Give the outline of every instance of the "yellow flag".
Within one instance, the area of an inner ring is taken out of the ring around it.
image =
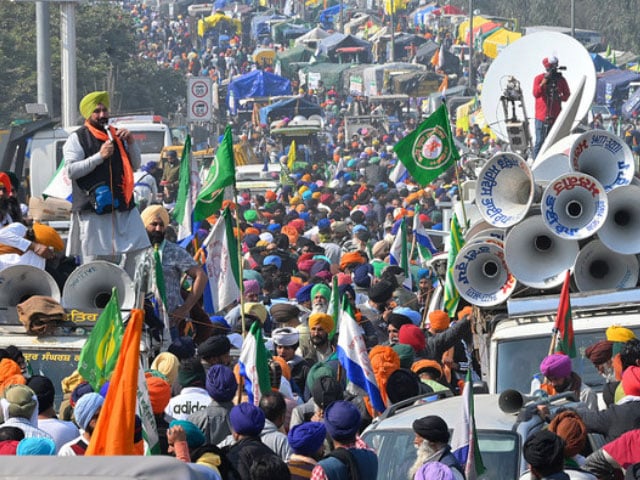
[[[287,168],[291,171],[293,171],[294,164],[296,161],[296,145],[295,140],[292,140],[288,155]]]

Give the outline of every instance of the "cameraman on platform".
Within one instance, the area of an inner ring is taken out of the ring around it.
[[[533,154],[533,158],[536,158],[543,144],[545,139],[561,110],[561,102],[567,101],[570,95],[568,83],[559,70],[564,69],[558,66],[558,59],[554,56],[543,59],[542,63],[546,71],[536,76],[533,83],[533,94],[535,98],[535,133],[536,137]]]

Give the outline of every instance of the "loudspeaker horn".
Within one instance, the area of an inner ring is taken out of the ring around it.
[[[504,241],[505,233],[504,235],[504,230],[494,227],[488,223],[483,220],[481,220],[472,225],[468,231],[464,234],[465,242],[467,243],[480,237],[489,237]]]
[[[598,236],[603,244],[615,252],[622,254],[636,254],[640,253],[640,243],[638,240],[640,237],[640,187],[635,185],[627,185],[612,190],[607,196],[609,206],[609,210],[607,218],[603,226],[598,232]]]
[[[562,238],[577,240],[584,239],[596,233],[602,226],[607,218],[608,206],[607,198],[603,187],[596,179],[584,173],[575,172],[559,176],[547,186],[543,194],[541,202],[542,215],[546,225],[554,234]]]
[[[582,248],[576,259],[574,270],[574,278],[577,288],[583,292],[587,291],[621,289],[636,287],[638,279],[638,261],[636,255],[624,255],[614,252],[608,248],[599,240],[593,240]]]
[[[533,175],[526,162],[523,158],[516,154],[507,152],[495,155],[485,164],[478,177],[476,188],[476,204],[484,220],[491,225],[500,228],[507,228],[513,226],[524,218],[534,200],[536,189]]]
[[[28,265],[15,265],[0,271],[0,307],[15,307],[33,295],[39,295],[51,297],[60,302],[60,291],[58,286],[52,276],[45,271],[36,267]]]
[[[536,183],[545,185],[559,176],[573,171],[569,157],[570,149],[574,142],[579,136],[579,134],[572,134],[559,140],[543,153],[539,154],[531,168]]]
[[[605,130],[591,130],[579,136],[572,145],[569,157],[574,170],[585,173],[594,177],[602,184],[606,193],[620,186],[631,184],[635,171],[635,166],[632,152],[626,143],[619,137]]]
[[[554,288],[562,284],[565,270],[572,269],[579,251],[578,241],[561,238],[551,233],[540,215],[534,215],[527,218],[511,229],[507,236],[505,243],[505,257],[508,268],[519,282],[530,287],[542,289]]]
[[[134,283],[126,272],[118,266],[112,263],[104,261],[94,261],[82,265],[73,271],[66,281],[63,289],[62,306],[68,309],[76,309],[87,312],[104,309],[111,297],[113,287],[117,288],[120,310],[129,310],[133,308],[135,303],[135,292]]]
[[[454,284],[461,296],[470,303],[482,307],[487,307],[500,304],[507,300],[516,287],[516,279],[508,270],[504,256],[504,252],[501,246],[502,242],[496,241],[469,244],[462,248],[458,254],[453,269]]]

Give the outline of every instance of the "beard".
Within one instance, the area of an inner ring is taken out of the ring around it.
[[[328,303],[322,302],[318,303],[314,303],[312,306],[312,313],[327,313],[328,309]]]
[[[428,441],[424,440],[420,445],[420,446],[416,448],[417,452],[417,456],[415,461],[411,467],[409,471],[409,478],[410,480],[414,478],[416,473],[424,463],[432,461],[432,457],[439,451],[432,448]]]
[[[164,232],[154,231],[152,232],[148,232],[148,236],[151,244],[153,245],[157,245],[161,244],[165,237]]]

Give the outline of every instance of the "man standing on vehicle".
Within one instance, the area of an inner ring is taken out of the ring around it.
[[[417,457],[415,462],[410,471],[411,478],[423,464],[430,462],[440,462],[450,467],[455,479],[458,480],[464,480],[463,468],[451,452],[451,448],[448,442],[450,438],[449,429],[445,421],[439,416],[431,415],[415,420],[412,425],[412,428],[416,434],[414,444],[417,449]]]
[[[84,125],[70,135],[63,148],[63,153],[68,176],[72,181],[72,215],[67,250],[67,256],[81,256],[84,263],[98,259],[118,261],[121,254],[125,255],[124,269],[133,277],[138,254],[151,245],[133,198],[134,182],[133,171],[140,167],[140,151],[129,131],[108,126],[109,116],[109,94],[103,90],[87,94],[80,102],[79,109],[85,120]]]

